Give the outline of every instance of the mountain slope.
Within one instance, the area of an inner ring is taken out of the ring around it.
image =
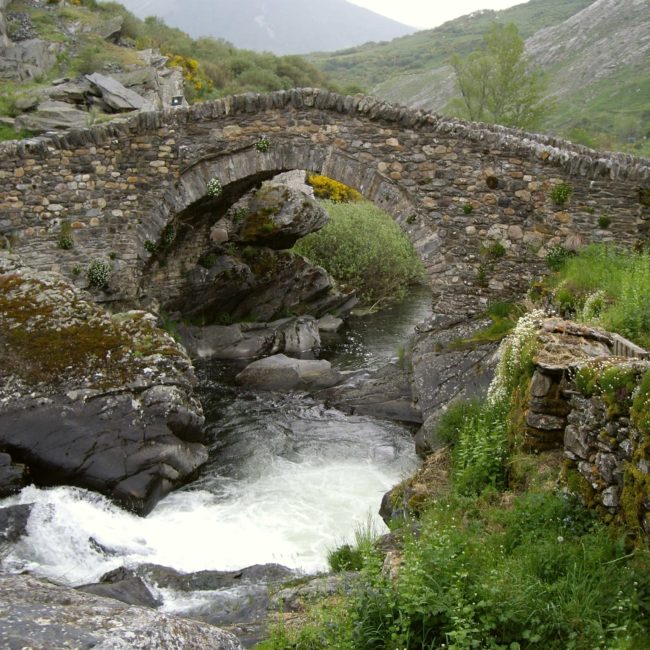
[[[464,55],[476,47],[492,22],[515,22],[526,41],[526,49],[530,59],[548,74],[548,112],[540,129],[598,148],[627,150],[644,156],[650,153],[650,0],[532,0],[501,12],[482,12],[451,21],[438,28],[396,40],[390,43],[370,45],[328,55],[314,55],[309,58],[336,82],[344,84],[356,79],[357,83],[374,94],[390,101],[445,113],[449,102],[457,93],[454,75],[447,62],[453,52]]]
[[[483,10],[448,22],[434,29],[421,31],[386,43],[372,43],[338,52],[309,55],[308,59],[338,82],[347,85],[355,84],[369,91],[380,84],[399,76],[430,71],[444,66],[453,53],[465,55],[477,47],[493,22],[516,24],[523,38],[527,38],[544,28],[558,25],[590,4],[595,0],[532,0],[502,11]]]
[[[186,0],[180,4],[177,0],[120,0],[123,5],[140,17],[155,15],[163,19],[167,24],[181,29],[194,37],[211,36],[225,39],[238,47],[261,51],[271,51],[277,54],[294,54],[317,51],[331,51],[356,45],[367,41],[388,40],[414,32],[415,28],[409,27],[343,0],[332,0],[319,4],[297,0]]]

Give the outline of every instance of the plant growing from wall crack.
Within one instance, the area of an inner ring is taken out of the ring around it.
[[[221,181],[218,177],[214,177],[208,182],[206,190],[209,197],[217,197],[221,195],[223,190]]]

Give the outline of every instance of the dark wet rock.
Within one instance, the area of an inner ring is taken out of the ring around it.
[[[102,583],[121,582],[138,576],[157,589],[179,593],[193,593],[198,604],[190,605],[181,613],[185,616],[225,628],[237,635],[245,647],[249,647],[265,638],[269,611],[275,608],[271,595],[285,583],[296,578],[296,572],[278,564],[256,565],[233,571],[203,571],[184,573],[159,565],[145,564],[132,569],[120,568],[102,576]],[[205,599],[200,598],[201,592],[205,592]]]
[[[138,577],[134,577],[114,582],[103,582],[79,586],[75,590],[117,600],[126,604],[155,609],[161,605],[162,601],[156,598],[143,580]]]
[[[26,464],[36,484],[70,484],[99,491],[138,513],[146,513],[169,491],[191,478],[198,467],[208,459],[203,440],[203,412],[192,391],[196,381],[189,357],[170,335],[155,327],[155,317],[140,311],[111,315],[87,299],[58,274],[38,272],[21,266],[17,257],[0,253],[0,446],[8,451],[14,460]]]
[[[120,650],[169,650],[181,648],[185,650],[238,650],[242,647],[236,637],[214,626],[169,615],[61,586],[26,575],[0,575],[0,647],[15,650],[28,647],[34,650],[51,650],[55,648],[67,648],[74,650],[101,648]]]
[[[162,301],[168,311],[178,311],[188,316],[207,319],[208,323],[217,322],[226,315],[232,321],[251,320],[261,322],[268,322],[290,314],[308,314],[318,318],[328,312],[337,315],[348,313],[355,303],[354,294],[343,294],[335,290],[332,279],[323,268],[314,265],[304,258],[289,251],[275,251],[268,248],[246,247],[234,250],[217,247],[198,262],[210,261],[205,266],[199,263],[187,273],[185,290],[172,300]]]
[[[25,486],[27,482],[27,468],[22,464],[17,464],[13,462],[10,455],[5,453],[0,453],[0,498],[8,496],[17,492]]]
[[[27,532],[27,527],[33,504],[20,504],[1,508],[0,509],[0,559],[9,550],[10,546],[20,540]]]
[[[330,362],[323,360],[305,360],[290,358],[282,354],[278,354],[256,361],[250,364],[235,377],[237,382],[250,388],[275,391],[312,390],[333,386],[341,380],[341,376],[339,372],[332,369]]]
[[[320,392],[319,396],[337,408],[348,413],[360,415],[371,415],[375,417],[391,420],[416,424],[422,424],[422,417],[418,405],[414,403],[410,374],[397,364],[390,363],[378,370],[370,373],[355,374],[344,382],[330,389]]]
[[[86,75],[86,79],[97,88],[101,95],[103,102],[111,109],[117,112],[139,110],[144,107],[144,99],[137,93],[125,87],[118,81],[112,77],[98,73],[94,73],[90,75]]]
[[[271,355],[282,352],[291,355],[299,354],[313,350],[321,346],[317,323],[312,317],[294,317],[266,323],[241,323],[228,326],[214,326],[196,327],[180,325],[178,329],[185,346],[192,357],[204,359],[214,358],[219,359],[248,359]]]

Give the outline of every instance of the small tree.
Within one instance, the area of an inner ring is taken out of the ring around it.
[[[457,55],[452,56],[451,61],[462,97],[449,106],[471,120],[493,122],[511,126],[532,128],[537,124],[546,110],[541,101],[545,85],[541,72],[532,69],[524,54],[524,42],[515,25],[511,23],[506,26],[495,24],[485,36],[482,46],[463,59]]]

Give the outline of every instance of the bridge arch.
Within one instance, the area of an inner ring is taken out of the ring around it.
[[[439,312],[475,311],[488,301],[520,293],[544,266],[544,253],[555,244],[574,247],[590,241],[614,241],[630,244],[646,237],[649,212],[650,161],[629,156],[599,153],[558,140],[497,127],[448,119],[391,105],[364,96],[346,97],[310,88],[262,95],[248,94],[169,111],[139,115],[121,122],[0,146],[0,232],[34,267],[71,273],[94,258],[115,253],[113,293],[100,299],[134,300],[138,281],[149,258],[144,242],[157,239],[174,215],[206,201],[206,186],[212,177],[220,178],[226,198],[277,172],[298,168],[317,171],[352,186],[389,213],[402,225],[421,255],[430,274]],[[548,191],[559,182],[570,182],[573,192],[567,205],[555,205]],[[63,222],[71,223],[75,247],[63,251],[55,245]],[[272,142],[268,152],[258,152],[254,145],[263,134]],[[598,217],[606,214],[612,223],[607,231],[598,227]]]

